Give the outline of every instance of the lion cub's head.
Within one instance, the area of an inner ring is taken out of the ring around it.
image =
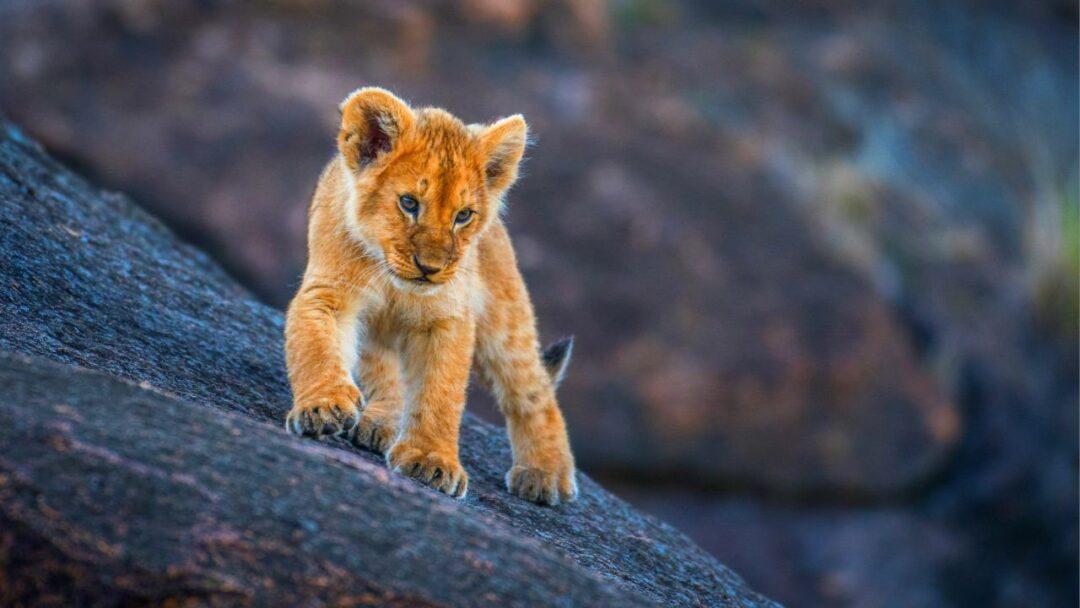
[[[450,281],[478,236],[499,212],[502,196],[515,180],[526,142],[526,123],[519,114],[488,125],[466,125],[443,110],[431,108],[413,109],[392,94],[380,88],[363,88],[351,94],[341,105],[342,119],[337,145],[347,167],[349,204],[346,211],[350,233],[362,242],[369,254],[385,262],[397,284],[424,289]]]

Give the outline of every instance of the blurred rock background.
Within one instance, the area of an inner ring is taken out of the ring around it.
[[[537,142],[510,200],[509,222],[547,339],[576,333],[578,353],[562,394],[581,466],[629,500],[681,527],[765,594],[794,606],[1064,606],[1077,604],[1078,175],[1077,6],[1072,2],[838,2],[599,0],[344,1],[2,0],[0,4],[0,110],[98,183],[130,193],[189,241],[206,249],[267,303],[285,305],[303,270],[305,206],[321,166],[332,155],[337,102],[359,85],[383,85],[419,105],[441,105],[470,122],[524,112]],[[491,417],[486,396],[476,392],[469,407]]]

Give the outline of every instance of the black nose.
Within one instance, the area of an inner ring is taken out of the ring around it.
[[[436,273],[439,269],[428,266],[423,265],[420,261],[416,255],[414,255],[413,260],[415,264],[422,274],[425,276]]]

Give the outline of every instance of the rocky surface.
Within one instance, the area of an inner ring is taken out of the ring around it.
[[[173,602],[216,605],[674,605],[773,606],[676,530],[637,512],[583,476],[579,501],[557,508],[542,508],[510,497],[501,481],[511,457],[502,430],[468,416],[463,428],[462,459],[470,474],[470,495],[460,503],[388,472],[378,457],[342,443],[293,439],[280,428],[291,402],[283,368],[281,314],[253,300],[202,254],[177,242],[170,232],[123,197],[99,191],[54,162],[12,126],[0,122],[0,376],[0,603],[7,605],[114,605]]]
[[[0,599],[5,605],[159,605],[168,601],[218,605],[521,605],[648,605],[648,601],[596,576],[557,551],[484,513],[443,501],[368,459],[330,446],[293,440],[272,426],[182,400],[99,373],[0,354],[0,540],[4,579]]]

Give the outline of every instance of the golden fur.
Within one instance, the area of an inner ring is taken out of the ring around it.
[[[457,498],[465,495],[468,477],[458,459],[458,435],[471,365],[493,392],[506,419],[514,460],[505,480],[512,494],[550,505],[576,498],[575,466],[554,389],[566,365],[569,343],[541,358],[532,305],[517,267],[509,235],[499,215],[504,194],[515,181],[526,141],[526,123],[519,114],[488,125],[466,125],[441,109],[413,109],[386,90],[364,87],[344,100],[337,153],[322,173],[310,207],[307,268],[300,289],[288,308],[286,324],[286,360],[295,402],[285,424],[294,433],[315,437],[346,432],[360,445],[384,453],[389,466]]]

